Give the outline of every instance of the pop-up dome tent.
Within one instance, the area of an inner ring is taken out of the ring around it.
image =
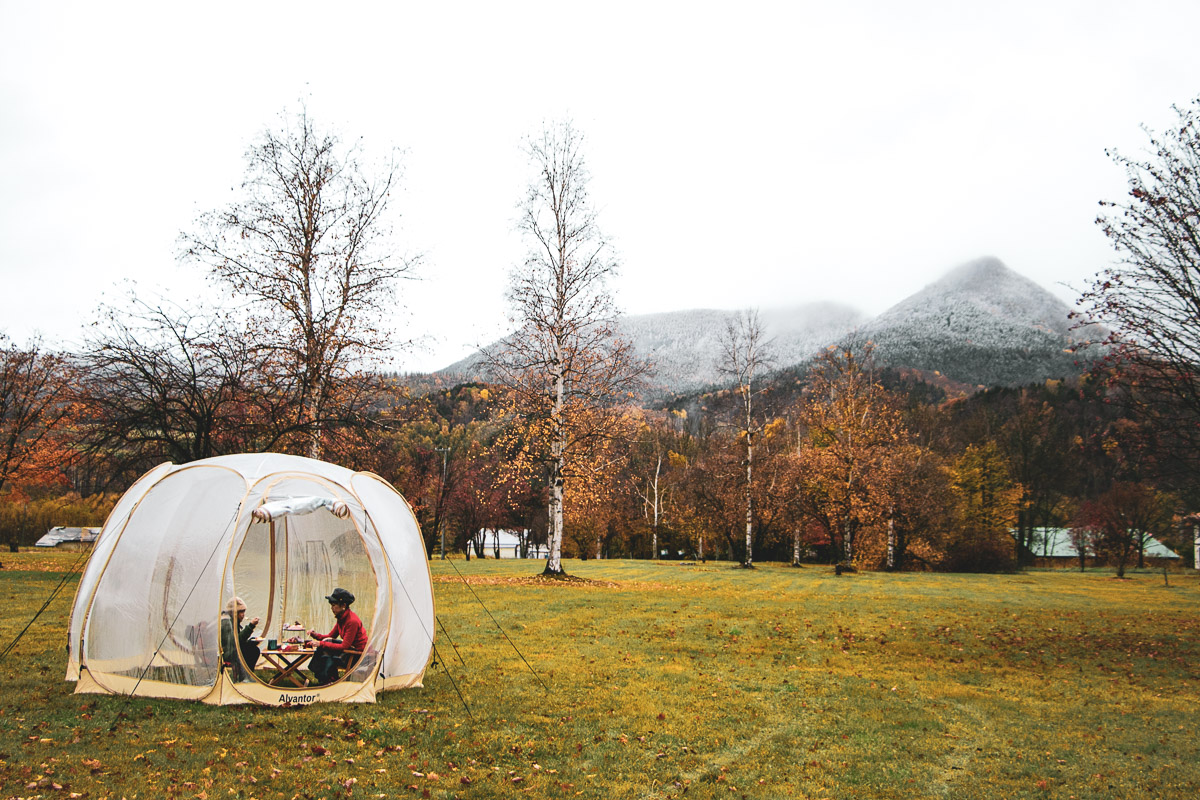
[[[145,474],[124,494],[108,518],[80,580],[70,621],[67,679],[77,681],[76,692],[195,699],[214,704],[247,703],[372,702],[379,690],[420,686],[433,648],[434,606],[427,556],[416,519],[406,501],[383,478],[307,458],[269,453],[222,456],[182,465],[162,464]],[[260,662],[258,673],[235,682],[236,670],[222,668],[219,615],[234,596],[243,599],[250,618],[260,616],[259,634],[283,643],[294,634],[284,629],[298,622],[304,629],[330,630],[335,622],[325,598],[338,586],[356,595],[353,607],[366,628],[369,644],[357,663],[329,685],[307,688],[291,680],[272,686],[270,665]]]

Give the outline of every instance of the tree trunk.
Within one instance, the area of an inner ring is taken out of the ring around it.
[[[896,567],[896,535],[895,531],[894,518],[889,516],[888,523],[887,552],[887,571],[894,571]]]
[[[549,516],[550,526],[548,546],[549,551],[545,573],[549,574],[560,575],[564,573],[561,563],[561,553],[563,522],[563,483],[560,473],[562,463],[560,458],[552,467],[553,472],[549,508]]]
[[[793,534],[793,557],[792,566],[800,566],[801,554],[801,532],[798,527]]]
[[[563,505],[566,433],[564,427],[563,412],[565,400],[565,377],[562,373],[561,352],[556,355],[554,382],[555,398],[551,413],[551,428],[552,438],[551,453],[553,460],[551,466],[551,491],[549,509],[549,555],[544,573],[554,575],[561,575],[565,574],[561,564],[561,555],[563,532]]]
[[[660,510],[659,479],[661,471],[662,457],[661,453],[657,457],[656,469],[653,484],[653,506],[652,511],[653,515],[652,534],[652,553],[651,558],[655,559],[659,558],[658,542],[658,533]]]
[[[745,501],[746,506],[745,517],[745,560],[742,565],[748,568],[753,567],[753,554],[752,550],[753,540],[753,506],[752,502],[753,474],[753,453],[752,434],[749,428],[749,403],[746,410],[748,419],[746,435],[746,478]]]
[[[318,461],[322,457],[323,449],[323,429],[321,418],[324,406],[325,388],[324,381],[317,377],[311,381],[312,396],[306,399],[306,405],[301,411],[310,427],[308,432],[309,440],[307,456]],[[307,367],[310,378],[315,375],[319,375],[320,365],[310,362]],[[313,345],[310,340],[308,347],[309,351],[313,353]],[[311,303],[307,318],[311,320]]]

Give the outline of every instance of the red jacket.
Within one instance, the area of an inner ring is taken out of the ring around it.
[[[332,631],[324,635],[318,635],[314,634],[314,638],[322,641],[321,647],[329,650],[340,651],[349,650],[362,652],[366,650],[368,638],[360,619],[351,609],[347,609],[337,617],[337,621]],[[327,641],[334,638],[341,638],[341,642]]]

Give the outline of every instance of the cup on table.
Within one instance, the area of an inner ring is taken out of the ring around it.
[[[269,639],[267,642],[267,650],[278,650],[278,641],[275,639]]]

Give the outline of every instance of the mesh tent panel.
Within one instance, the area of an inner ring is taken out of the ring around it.
[[[67,680],[78,680],[80,643],[88,606],[101,576],[129,515],[153,483],[172,469],[171,463],[164,463],[152,469],[136,481],[117,502],[107,519],[100,535],[94,546],[77,588],[68,629],[68,647],[70,655]]]
[[[246,490],[243,478],[223,468],[198,466],[175,471],[152,487],[132,514],[99,581],[85,627],[83,644],[88,670],[192,686],[213,686],[219,662],[219,611],[220,567],[229,544],[235,515]]]
[[[419,674],[424,670],[431,654],[434,631],[434,610],[430,576],[426,552],[415,517],[405,500],[391,487],[375,476],[363,473],[354,476],[351,482],[378,531],[388,556],[392,586],[392,612],[388,644],[382,668],[384,677]]]

